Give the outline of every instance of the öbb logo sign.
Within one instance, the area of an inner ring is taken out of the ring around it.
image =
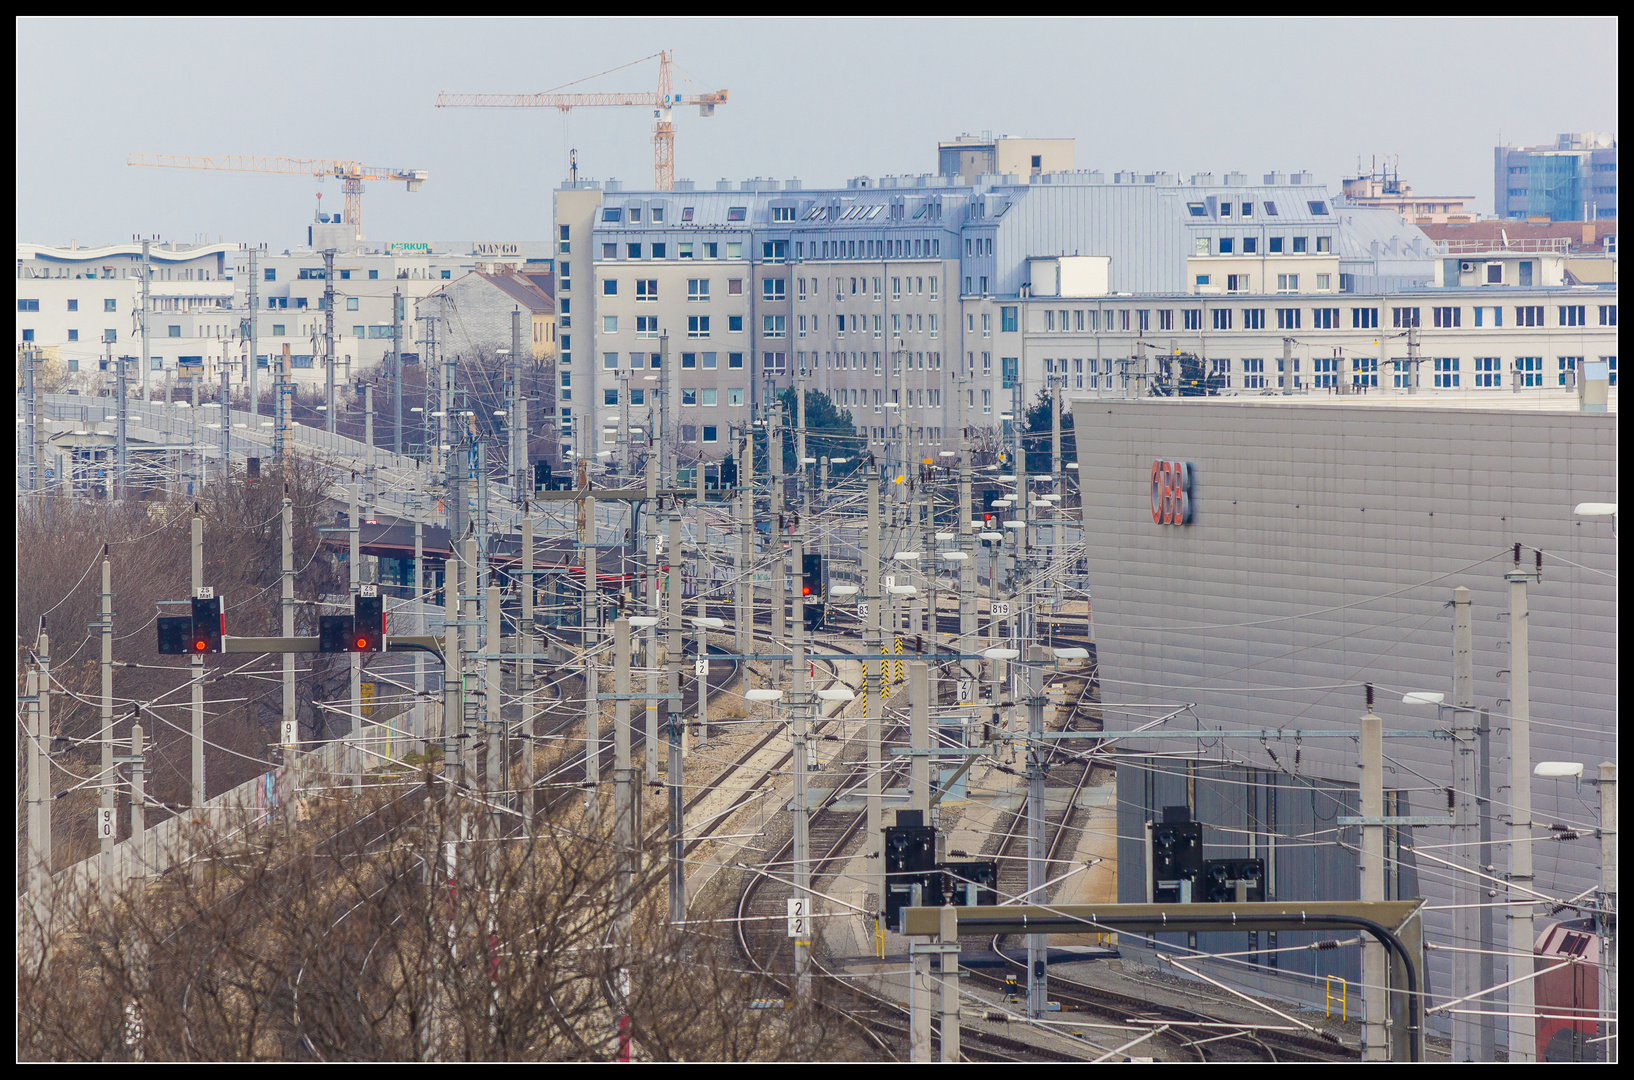
[[[1151,473],[1151,503],[1153,522],[1162,525],[1191,524],[1193,513],[1193,470],[1190,462],[1157,460],[1153,462]]]

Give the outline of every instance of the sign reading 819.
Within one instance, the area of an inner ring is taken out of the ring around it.
[[[1193,515],[1193,470],[1190,462],[1160,461],[1152,462],[1151,479],[1151,509],[1154,523],[1162,525],[1176,525],[1191,524]]]

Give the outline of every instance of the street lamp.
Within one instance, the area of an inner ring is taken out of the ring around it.
[[[1575,505],[1574,516],[1581,517],[1611,517],[1612,533],[1614,540],[1617,536],[1617,525],[1616,521],[1617,509],[1617,503],[1600,503],[1586,502]]]

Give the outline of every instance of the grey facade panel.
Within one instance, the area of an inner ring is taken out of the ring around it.
[[[1609,521],[1572,517],[1577,502],[1616,500],[1616,415],[1343,405],[1079,401],[1074,410],[1093,611],[1109,728],[1128,727],[1140,712],[1119,706],[1191,704],[1204,728],[1301,728],[1353,733],[1363,710],[1362,682],[1378,686],[1377,710],[1390,728],[1432,728],[1436,717],[1400,703],[1408,690],[1452,691],[1452,589],[1461,584],[1473,590],[1475,704],[1493,711],[1493,784],[1500,811],[1507,798],[1508,629],[1510,545],[1545,551],[1543,581],[1530,587],[1532,760],[1580,760],[1591,777],[1598,761],[1616,758],[1616,560]],[[1433,813],[1436,792],[1451,782],[1449,744],[1444,740],[1390,739],[1386,744],[1388,784]],[[1593,841],[1540,842],[1535,855],[1538,887],[1552,896],[1573,896],[1599,881],[1598,845]],[[1195,521],[1183,527],[1152,523],[1149,470],[1155,459],[1190,461],[1194,468]],[[1595,813],[1570,783],[1539,780],[1533,784],[1534,821],[1593,828]],[[1300,747],[1301,775],[1347,784],[1356,780],[1355,744],[1347,739],[1306,739]],[[1418,882],[1431,903],[1451,902],[1446,870],[1421,857]],[[1257,740],[1232,740],[1218,751],[1258,769],[1277,769]],[[1426,921],[1432,940],[1448,935],[1447,913],[1433,910]],[[1304,855],[1289,851],[1294,868],[1279,867],[1278,882],[1295,881]],[[1287,768],[1295,744],[1274,740],[1270,744]],[[1447,844],[1444,831],[1423,829],[1421,845]],[[1184,744],[1151,741],[1143,749],[1174,751]],[[1508,848],[1494,846],[1501,874]]]

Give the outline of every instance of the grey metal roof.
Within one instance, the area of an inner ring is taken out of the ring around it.
[[[1339,234],[1338,253],[1342,259],[1367,259],[1379,257],[1401,260],[1431,260],[1437,256],[1437,245],[1426,233],[1394,211],[1382,208],[1343,207],[1338,212],[1335,219],[1343,226]]]

